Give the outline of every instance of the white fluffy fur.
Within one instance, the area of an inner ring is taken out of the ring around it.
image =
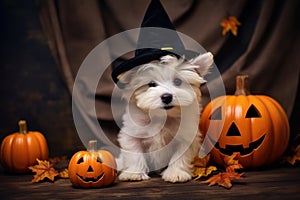
[[[154,169],[160,169],[165,168],[161,174],[163,179],[170,182],[184,182],[192,179],[192,162],[195,156],[198,154],[201,143],[201,134],[198,129],[198,125],[201,109],[200,102],[201,100],[200,85],[206,81],[202,78],[208,71],[213,62],[213,57],[211,53],[205,53],[189,61],[169,55],[163,57],[158,61],[154,61],[143,65],[123,74],[119,77],[120,81],[127,83],[122,96],[129,101],[123,119],[123,126],[119,134],[118,139],[121,149],[120,157],[117,159],[118,169],[120,171],[119,180],[124,181],[136,181],[148,179],[148,172]],[[164,94],[172,94],[172,101],[167,104],[163,102],[161,96]],[[156,83],[155,87],[148,87],[151,81]],[[176,84],[175,80],[181,79],[180,84]]]

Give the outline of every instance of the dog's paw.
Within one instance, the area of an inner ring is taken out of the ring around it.
[[[145,173],[134,173],[126,172],[122,172],[118,177],[119,180],[122,181],[140,181],[150,179],[150,177]]]
[[[163,173],[162,171],[162,179],[165,181],[174,183],[177,182],[186,182],[192,179],[192,175],[187,172],[177,168],[173,168],[171,169],[167,168]]]

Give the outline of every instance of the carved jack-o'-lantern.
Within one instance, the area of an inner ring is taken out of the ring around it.
[[[96,150],[96,141],[92,139],[89,143],[89,151],[80,151],[74,154],[70,160],[68,169],[69,175],[70,180],[73,186],[77,187],[90,188],[97,188],[109,185],[115,181],[117,174],[116,166],[116,162],[113,156],[110,152],[103,150]]]
[[[235,152],[239,152],[238,160],[245,168],[258,167],[270,164],[278,159],[284,152],[288,145],[289,139],[289,123],[286,114],[278,102],[268,96],[258,95],[250,95],[248,88],[248,76],[238,76],[237,79],[235,95],[230,95],[219,97],[210,102],[204,109],[200,123],[200,128],[203,134],[208,134],[209,141],[214,145],[211,151],[211,155],[214,161],[220,165],[224,165],[224,155],[230,155]]]

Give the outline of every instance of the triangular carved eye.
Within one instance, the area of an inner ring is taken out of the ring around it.
[[[261,118],[261,114],[260,113],[254,105],[252,104],[249,108],[246,114],[246,118]]]
[[[97,161],[98,163],[102,163],[103,162],[101,158],[99,157],[97,157]]]
[[[83,163],[84,161],[83,157],[81,157],[77,162],[77,164]]]
[[[211,115],[209,118],[211,120],[221,120],[222,118],[222,116],[221,107],[218,107]]]
[[[233,122],[230,127],[226,135],[227,136],[241,136],[240,132],[235,123]]]

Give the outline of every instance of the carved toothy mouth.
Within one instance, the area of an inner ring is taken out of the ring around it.
[[[265,133],[264,135],[260,137],[260,138],[255,141],[251,142],[247,148],[244,148],[242,144],[236,145],[226,145],[225,148],[221,148],[219,144],[219,142],[214,141],[210,136],[209,138],[212,143],[215,143],[215,148],[219,150],[222,153],[226,155],[231,155],[235,152],[239,152],[241,156],[245,156],[251,153],[261,145],[265,137]]]
[[[100,181],[104,176],[104,173],[102,173],[102,174],[95,178],[83,178],[85,177],[78,175],[80,174],[76,174],[78,178],[84,182],[91,182],[95,183]]]

